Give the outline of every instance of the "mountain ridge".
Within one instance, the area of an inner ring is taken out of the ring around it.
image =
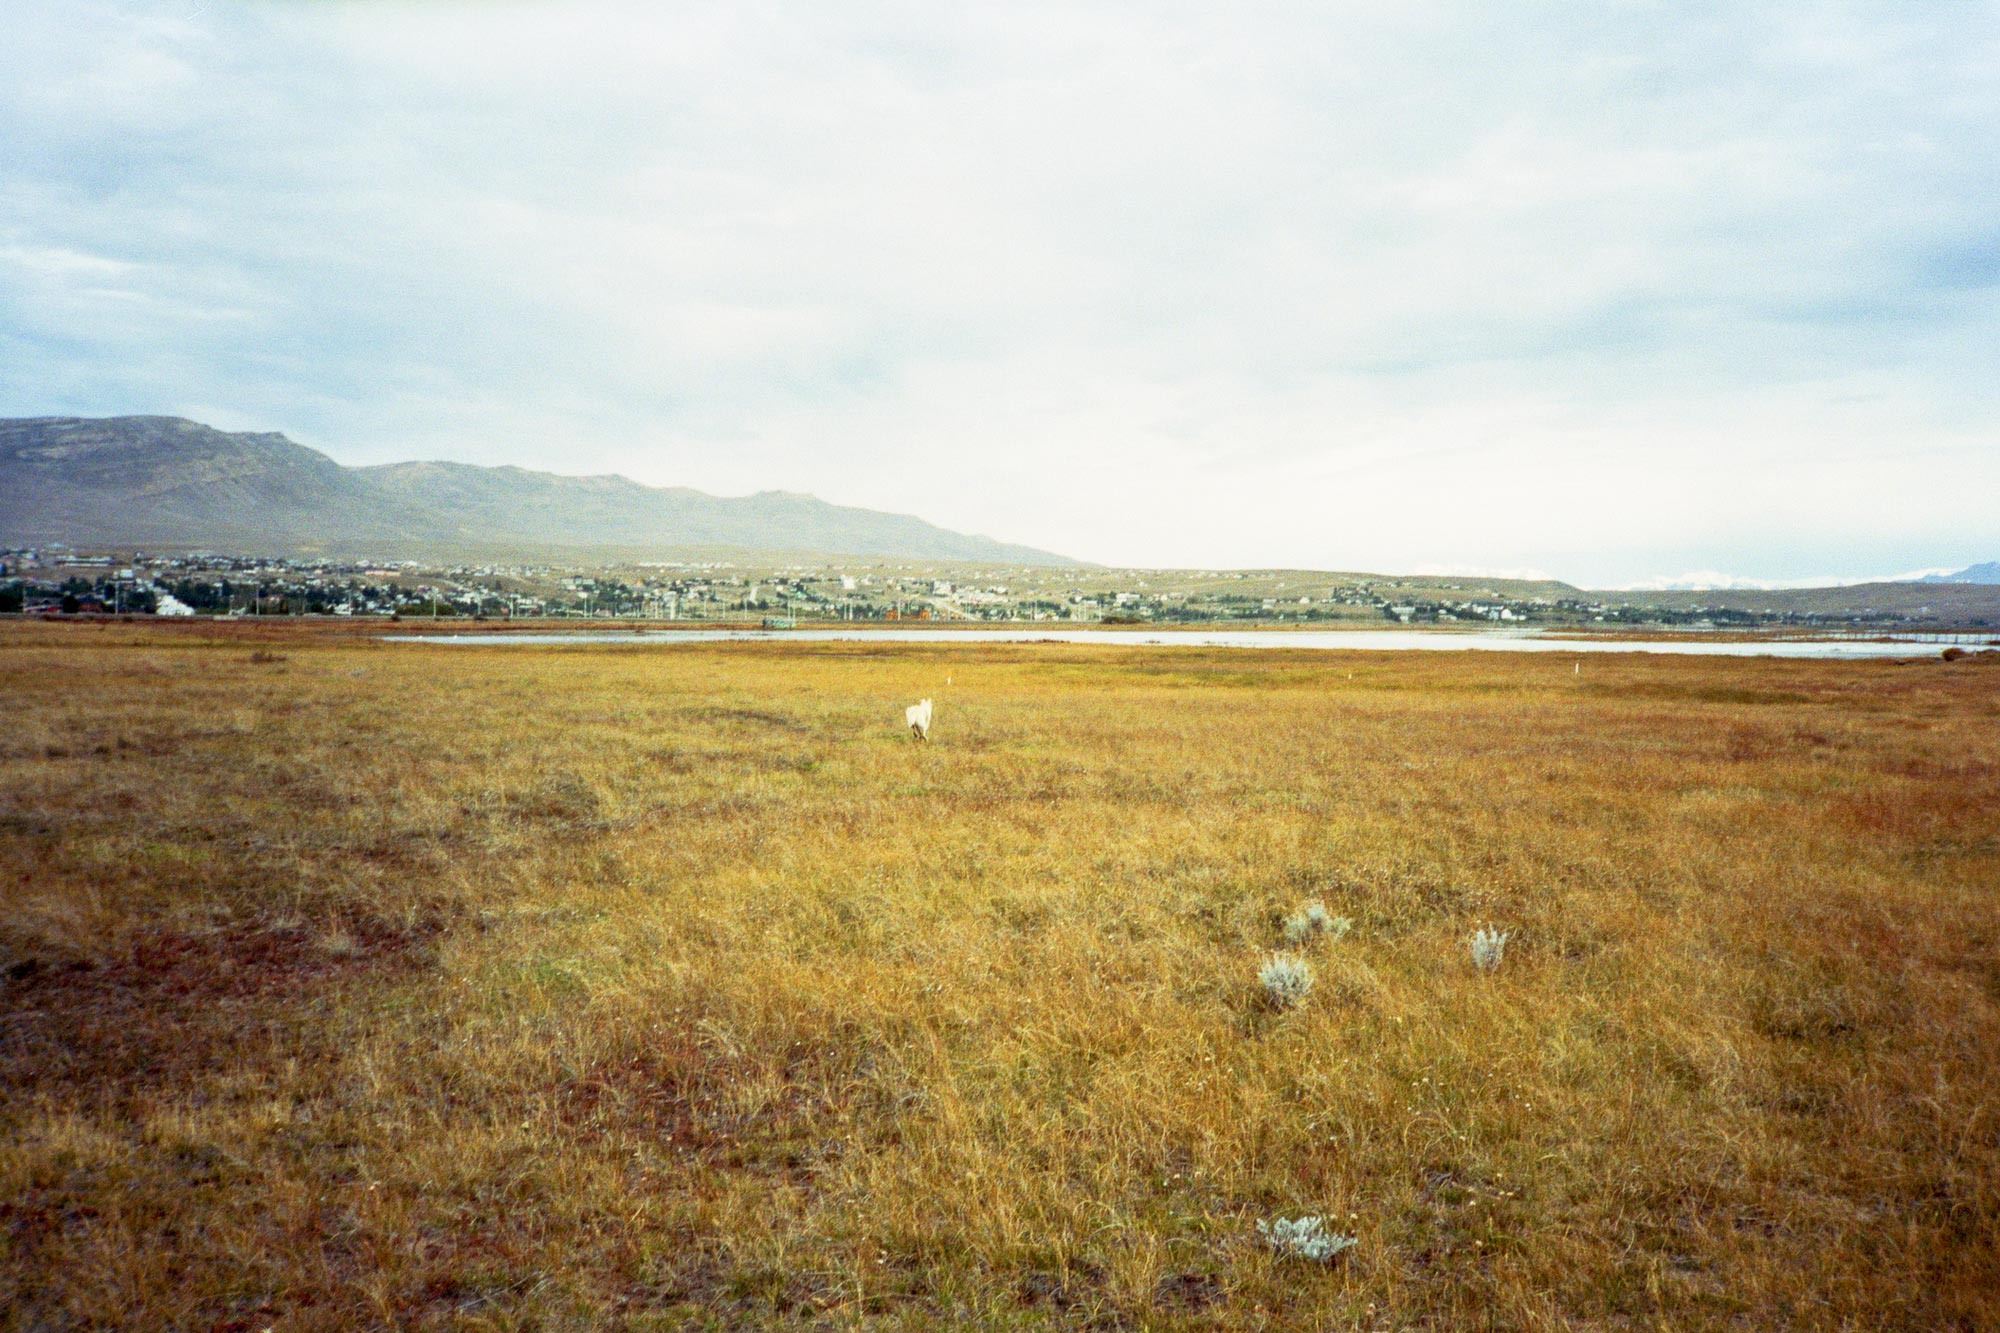
[[[1986,561],[1949,573],[1928,575],[1919,581],[1926,583],[1962,584],[1985,584],[2000,585],[2000,561]]]
[[[362,546],[387,554],[502,548],[626,548],[665,551],[724,548],[1069,567],[1082,563],[1052,552],[944,529],[914,516],[833,504],[801,491],[762,491],[743,497],[718,497],[689,487],[651,487],[618,473],[574,476],[507,465],[493,467],[436,459],[349,467],[278,432],[227,432],[176,416],[0,418],[0,540],[26,545],[61,541],[78,546],[215,545],[293,549]]]

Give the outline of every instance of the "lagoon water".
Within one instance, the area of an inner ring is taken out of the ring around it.
[[[1207,630],[1173,631],[1020,626],[1005,628],[914,628],[821,627],[786,630],[715,629],[596,629],[579,631],[399,634],[382,636],[388,641],[475,646],[682,645],[712,642],[800,642],[1079,644],[1130,647],[1288,649],[1364,651],[1494,651],[1560,653],[1645,653],[1706,656],[1847,659],[1910,657],[1934,653],[1942,641],[1934,636],[1887,640],[1790,638],[1763,640],[1733,640],[1696,637],[1639,640],[1596,636],[1564,637],[1558,632],[1529,629],[1471,630]]]

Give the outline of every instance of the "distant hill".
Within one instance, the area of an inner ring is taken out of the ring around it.
[[[1992,561],[1973,565],[1953,573],[1924,576],[1921,582],[1930,583],[2000,585],[2000,561]]]
[[[1943,585],[1909,581],[1845,585],[1820,588],[1630,591],[1597,592],[1590,595],[1610,604],[1682,612],[1730,610],[1760,615],[1821,616],[1825,617],[1878,616],[1984,625],[2000,622],[2000,588],[1982,585]]]
[[[652,488],[619,476],[574,477],[503,467],[425,461],[351,469],[278,433],[230,433],[180,418],[140,417],[0,419],[0,541],[21,546],[57,542],[84,547],[197,546],[265,552],[360,549],[383,556],[577,547],[666,551],[721,547],[947,561],[1071,566],[1079,563],[1056,554],[946,530],[910,516],[833,505],[808,495],[776,491],[724,498],[685,488]]]

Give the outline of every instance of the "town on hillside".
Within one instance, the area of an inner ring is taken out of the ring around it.
[[[755,558],[666,560],[592,566],[551,563],[430,564],[406,560],[276,558],[241,553],[88,551],[52,546],[0,550],[0,613],[34,615],[445,617],[500,619],[602,619],[702,623],[907,622],[1293,625],[1325,628],[1379,626],[1650,626],[1687,629],[1968,630],[2000,629],[2000,591],[1881,584],[1865,589],[1699,595],[1585,592],[1563,584],[1434,576],[1391,576],[1287,570],[1195,571],[948,565],[869,558],[758,562]]]

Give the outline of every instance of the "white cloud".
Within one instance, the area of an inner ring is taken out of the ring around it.
[[[1993,556],[2000,403],[1988,366],[2000,304],[1994,198],[2000,19],[1993,11],[1716,6],[1520,11],[1458,3],[1342,7],[1051,4],[968,11],[899,5],[196,5],[171,20],[137,4],[30,4],[0,61],[0,411],[208,410],[291,432],[352,462],[422,455],[627,474],[722,491],[799,488],[1115,562],[1544,568],[1586,582],[1722,563],[1775,577]]]

